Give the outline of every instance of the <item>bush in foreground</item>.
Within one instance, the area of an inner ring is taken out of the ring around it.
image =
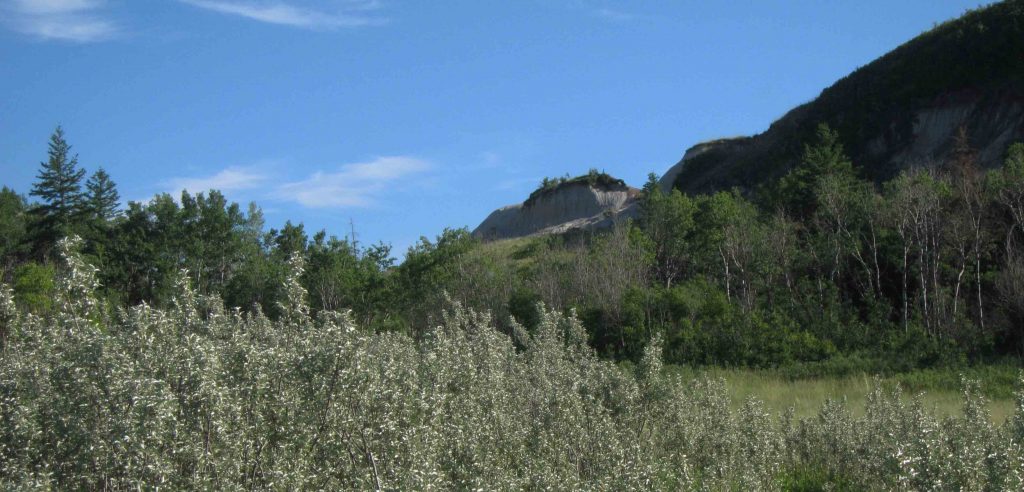
[[[577,318],[543,310],[533,334],[513,324],[513,338],[495,330],[488,316],[453,305],[443,322],[419,341],[395,333],[375,334],[359,330],[345,313],[324,311],[311,319],[298,281],[301,263],[293,260],[281,321],[225,310],[219,299],[197,296],[183,280],[172,308],[162,311],[142,305],[112,314],[91,294],[97,287],[95,271],[77,257],[71,240],[62,244],[67,265],[55,289],[54,314],[41,317],[16,311],[9,288],[0,288],[0,326],[5,336],[0,371],[0,488],[117,489],[149,488],[238,490],[243,489],[699,489],[764,490],[834,486],[861,489],[1020,489],[1024,484],[1024,394],[1019,395],[1017,413],[1002,427],[993,427],[974,383],[964,384],[964,416],[938,420],[916,401],[907,404],[898,393],[874,389],[863,417],[853,417],[842,402],[827,402],[815,419],[771,415],[754,399],[732,412],[723,380],[685,380],[662,375],[659,339],[652,340],[633,374],[596,357]]]

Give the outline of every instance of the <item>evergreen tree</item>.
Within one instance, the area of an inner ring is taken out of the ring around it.
[[[815,190],[821,179],[830,176],[841,179],[854,178],[856,174],[851,162],[845,153],[837,132],[832,130],[827,124],[823,123],[818,126],[814,144],[805,144],[801,162],[778,182],[774,204],[782,206],[793,215],[804,218],[812,216],[816,208]]]
[[[85,206],[91,218],[99,222],[110,221],[119,215],[118,211],[120,196],[116,188],[116,183],[114,183],[104,169],[100,168],[90,177],[86,184]]]
[[[50,138],[48,154],[48,161],[40,163],[41,167],[36,182],[33,186],[30,195],[41,198],[44,202],[35,208],[34,212],[40,219],[35,226],[34,234],[37,250],[45,252],[59,238],[69,233],[74,220],[83,210],[84,196],[81,190],[81,183],[86,171],[77,167],[77,155],[71,155],[71,147],[65,139],[62,128],[58,126]]]

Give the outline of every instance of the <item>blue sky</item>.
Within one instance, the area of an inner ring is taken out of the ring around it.
[[[791,107],[811,99],[832,82],[942,21],[980,4],[958,0],[844,1],[623,2],[610,0],[421,1],[403,0],[0,0],[0,182],[26,194],[45,155],[48,136],[59,122],[87,170],[103,167],[114,177],[124,200],[145,200],[157,193],[221,189],[231,201],[259,203],[271,228],[289,219],[344,237],[352,219],[360,241],[391,243],[398,258],[421,235],[432,237],[446,227],[475,226],[494,208],[523,200],[544,176],[575,175],[595,167],[640,186],[649,172],[663,173],[692,145],[706,139],[760,132]]]

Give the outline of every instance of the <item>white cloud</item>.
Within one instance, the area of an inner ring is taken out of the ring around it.
[[[234,15],[262,22],[306,29],[328,29],[377,25],[386,22],[383,18],[368,15],[368,12],[375,10],[379,5],[373,1],[337,0],[322,0],[310,6],[294,2],[259,0],[178,0],[189,5],[225,14]]]
[[[372,206],[383,191],[389,186],[403,179],[430,169],[430,163],[416,158],[404,156],[379,157],[371,162],[349,164],[342,166],[340,170],[332,173],[316,172],[305,180],[283,184],[276,191],[276,197],[283,200],[293,201],[310,208],[358,208]]]
[[[246,190],[257,188],[269,180],[267,175],[249,168],[237,167],[229,167],[211,176],[195,178],[173,178],[164,182],[163,187],[176,198],[180,195],[181,191],[186,190],[193,194],[207,191],[213,189],[223,192]]]
[[[5,18],[4,23],[13,30],[43,39],[68,41],[85,43],[105,40],[116,36],[119,31],[117,25],[101,14],[106,0],[0,0],[0,13]]]

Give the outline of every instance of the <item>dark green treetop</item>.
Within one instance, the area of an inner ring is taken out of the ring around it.
[[[816,207],[815,190],[822,179],[827,177],[844,178],[854,178],[856,173],[850,160],[846,155],[838,133],[824,123],[818,126],[814,142],[805,145],[800,163],[779,181],[774,202],[798,217],[809,217]]]
[[[89,179],[86,183],[85,206],[88,212],[91,217],[101,221],[108,221],[116,218],[119,214],[118,210],[119,206],[120,196],[116,188],[116,184],[106,172],[103,168],[99,168]]]
[[[58,239],[69,234],[74,223],[74,219],[82,213],[84,206],[84,197],[81,184],[85,173],[85,169],[78,169],[77,155],[71,155],[71,147],[65,139],[63,130],[59,125],[50,138],[47,162],[40,162],[40,169],[30,194],[41,199],[43,203],[34,208],[34,212],[39,218],[34,231],[36,244],[44,250]]]

